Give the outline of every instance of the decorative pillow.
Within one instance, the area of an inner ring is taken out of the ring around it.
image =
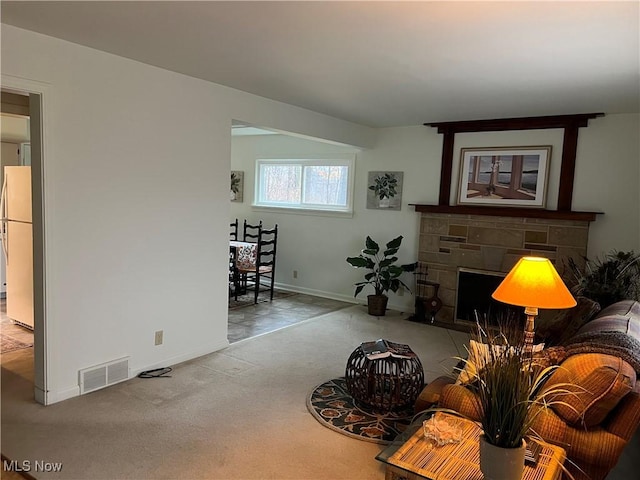
[[[592,427],[600,424],[624,396],[634,388],[636,381],[636,374],[634,370],[628,363],[617,357],[598,353],[586,353],[569,356],[553,374],[545,385],[544,391],[555,388],[563,389],[561,393],[555,393],[546,397],[552,402],[551,408],[567,423],[575,427]]]
[[[577,304],[574,308],[559,310],[540,310],[540,314],[535,323],[536,340],[544,341],[548,346],[564,344],[568,340],[585,324],[593,318],[601,309],[600,305],[596,302],[586,297],[576,297]]]
[[[468,352],[469,354],[467,359],[464,363],[464,368],[461,369],[455,384],[466,384],[474,381],[477,373],[478,372],[477,367],[481,367],[489,361],[491,356],[488,344],[478,342],[470,339]],[[496,355],[499,355],[504,350],[505,346],[495,345],[492,347]],[[544,343],[533,345],[533,352],[540,352],[544,347]]]

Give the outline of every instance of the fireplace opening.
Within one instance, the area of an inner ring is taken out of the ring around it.
[[[492,294],[505,277],[507,273],[473,269],[459,267],[457,273],[457,280],[455,314],[455,322],[476,323],[476,312],[482,325],[487,322],[488,325],[497,326],[499,320],[513,315],[513,307],[490,298]]]

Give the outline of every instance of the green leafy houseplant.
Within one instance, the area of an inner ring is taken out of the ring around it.
[[[403,236],[399,236],[387,243],[382,252],[379,244],[367,236],[365,243],[365,249],[356,257],[349,257],[345,260],[354,267],[366,269],[370,271],[364,275],[364,281],[356,283],[355,297],[363,290],[365,286],[370,285],[374,288],[375,294],[368,297],[370,309],[368,313],[384,315],[386,307],[386,297],[385,292],[389,291],[396,292],[402,285],[410,292],[410,288],[399,278],[403,273],[415,271],[418,262],[399,265],[396,255],[402,242]],[[376,313],[372,313],[371,302],[373,297],[384,297],[384,304],[381,308],[382,312],[376,309]]]
[[[586,297],[599,303],[602,308],[621,300],[629,299],[640,300],[640,254],[633,251],[625,252],[613,250],[602,257],[592,261],[585,258],[585,269],[581,269],[571,257],[568,261],[569,268],[573,275],[575,285],[572,289],[572,293]]]

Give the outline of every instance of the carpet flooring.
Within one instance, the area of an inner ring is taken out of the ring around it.
[[[38,472],[37,480],[163,480],[256,480],[381,480],[385,477],[383,465],[374,458],[385,446],[350,438],[323,426],[307,411],[306,402],[310,391],[324,381],[343,375],[347,358],[361,342],[381,338],[409,344],[422,360],[426,383],[452,369],[469,338],[463,333],[406,321],[406,316],[393,311],[381,318],[368,316],[364,306],[351,306],[265,334],[238,342],[221,351],[173,366],[172,378],[145,379],[135,378],[102,390],[44,407],[33,400],[33,371],[27,348],[2,356],[1,410],[2,453],[12,460],[63,462],[62,472]],[[624,480],[635,477],[640,469],[640,435],[636,435],[623,453],[621,461],[607,480]]]
[[[170,378],[144,379],[137,378],[85,395],[44,407],[33,401],[33,384],[2,365],[2,453],[12,460],[63,462],[62,473],[41,472],[37,479],[91,480],[164,479],[249,480],[254,479],[375,480],[384,478],[384,465],[374,459],[384,446],[351,438],[323,427],[307,410],[306,403],[310,391],[324,381],[343,375],[348,356],[361,342],[381,338],[408,344],[421,357],[427,381],[451,369],[468,336],[456,332],[406,321],[406,315],[394,311],[380,318],[367,315],[365,306],[358,305],[342,309],[231,345],[224,350],[173,366]]]

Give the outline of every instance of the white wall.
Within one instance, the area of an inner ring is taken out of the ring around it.
[[[44,138],[44,217],[46,260],[46,349],[48,404],[78,394],[78,370],[124,356],[131,356],[132,374],[155,366],[168,365],[227,346],[227,272],[229,197],[230,122],[236,117],[262,124],[268,121],[301,134],[314,134],[335,141],[366,145],[372,142],[373,132],[367,128],[174,73],[3,24],[2,29],[2,84],[20,85],[21,80],[46,85]],[[154,331],[164,329],[164,346],[154,346]]]
[[[590,232],[588,256],[593,258],[612,249],[640,251],[640,201],[638,195],[638,180],[640,173],[640,115],[627,114],[623,115],[611,115],[591,120],[587,129],[581,129],[578,143],[573,206],[578,210],[604,211],[592,225]]]
[[[245,171],[245,203],[232,203],[231,218],[263,219],[267,223],[277,223],[282,227],[281,248],[278,254],[277,282],[301,291],[307,291],[345,300],[353,299],[353,283],[361,279],[362,271],[352,269],[345,261],[345,257],[359,253],[366,234],[383,243],[402,233],[405,238],[400,254],[403,262],[415,261],[417,249],[419,216],[408,203],[437,204],[439,191],[442,138],[432,127],[411,127],[379,129],[375,148],[361,151],[357,156],[356,169],[355,214],[351,219],[266,213],[252,209],[255,158],[261,154],[320,153],[327,151],[328,146],[315,142],[304,142],[284,137],[234,137],[232,149],[232,169]],[[612,249],[640,251],[640,206],[637,183],[640,174],[639,129],[639,115],[609,115],[589,121],[589,127],[580,129],[573,201],[574,210],[603,212],[591,226],[588,254],[591,259]],[[555,130],[457,134],[454,158],[458,160],[460,147],[538,145],[552,145],[547,202],[548,208],[555,209],[557,204],[563,131]],[[395,170],[404,172],[402,211],[366,210],[367,172],[376,170]],[[390,295],[391,307],[412,311],[412,296],[398,297]],[[457,165],[456,161],[452,191],[452,202],[458,189]],[[300,273],[295,281],[291,273],[295,269]],[[366,290],[360,300],[365,301]]]
[[[361,278],[361,271],[351,269],[343,259],[360,251],[366,234],[383,243],[399,234],[405,235],[401,261],[415,260],[418,219],[408,202],[437,202],[442,138],[434,129],[422,126],[374,130],[10,26],[2,25],[2,77],[18,85],[22,79],[46,84],[44,157],[46,277],[47,383],[50,403],[78,394],[77,370],[130,354],[133,373],[158,365],[166,365],[226,346],[227,303],[226,266],[229,210],[228,189],[231,148],[230,126],[233,119],[360,147],[375,147],[358,153],[354,219],[259,215],[267,221],[278,221],[284,231],[277,280],[288,284],[294,266],[300,273],[296,287],[352,299],[354,282]],[[590,255],[612,248],[640,250],[638,192],[638,115],[613,115],[591,121],[580,133],[574,208],[604,210],[605,214],[594,223]],[[402,211],[398,212],[365,209],[367,171],[387,169],[405,171]],[[412,307],[411,297],[391,298],[391,305]],[[153,347],[154,331],[164,330],[164,346]],[[245,184],[245,205],[250,201],[251,185]],[[250,171],[236,165],[236,158],[232,169]]]
[[[399,235],[405,236],[399,255],[402,264],[416,261],[418,224],[419,217],[408,204],[418,199],[428,202],[437,202],[438,193],[441,140],[435,132],[424,127],[379,129],[375,148],[360,151],[284,136],[259,136],[233,137],[232,150],[232,169],[245,171],[244,203],[232,202],[231,219],[263,220],[265,224],[279,223],[279,247],[276,280],[279,284],[304,292],[322,295],[353,302],[354,283],[361,280],[365,272],[351,267],[346,261],[346,257],[357,255],[363,247],[367,234],[382,245]],[[356,152],[355,200],[353,218],[266,212],[252,207],[253,198],[255,159],[261,156],[333,153],[331,152]],[[405,171],[401,211],[374,210],[366,208],[367,172],[380,170]],[[390,307],[412,311],[413,300],[408,294],[400,298],[390,293]],[[366,288],[356,300],[366,303],[366,295],[374,292]],[[298,270],[298,278],[293,280],[292,271]],[[411,283],[412,277],[407,275],[403,278]]]

